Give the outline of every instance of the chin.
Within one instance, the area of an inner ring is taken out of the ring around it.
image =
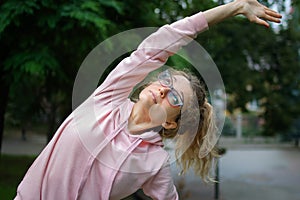
[[[154,104],[152,98],[151,100],[148,96],[144,95],[140,95],[138,102],[139,102],[144,105],[148,107],[152,106]]]

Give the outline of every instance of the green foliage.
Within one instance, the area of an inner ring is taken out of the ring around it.
[[[54,73],[59,71],[59,64],[57,60],[54,56],[50,49],[45,46],[44,46],[40,49],[34,50],[28,51],[30,50],[24,50],[26,51],[19,52],[6,59],[4,63],[4,70],[19,70],[20,72],[21,73],[12,74],[16,76],[18,75],[18,77],[14,77],[13,80],[17,82],[22,80],[21,79],[22,74],[27,74],[38,77],[39,76],[46,76],[49,71],[50,71]]]
[[[0,189],[1,199],[4,200],[9,200],[14,198],[16,194],[16,189],[29,167],[32,163],[35,158],[36,157],[30,156],[15,156],[1,155],[0,160]]]
[[[22,1],[14,0],[9,0],[11,1],[6,1],[1,5],[0,10],[0,35],[1,37],[1,33],[5,30],[6,27],[12,23],[14,23],[16,25],[20,25],[20,23],[19,19],[21,15],[26,14],[33,14],[35,9],[38,9],[39,7],[36,2],[36,0],[26,0]]]
[[[299,84],[300,72],[300,61],[299,51],[300,47],[298,41],[297,43],[290,28],[285,30],[281,30],[280,34],[276,38],[276,43],[273,45],[269,55],[264,58],[270,63],[271,69],[262,72],[266,80],[264,86],[265,91],[263,95],[268,98],[263,105],[266,109],[265,115],[266,121],[266,132],[269,136],[275,132],[282,132],[288,130],[288,129],[295,118],[299,117],[300,105],[299,106],[300,96],[299,94],[300,90]]]
[[[294,119],[300,114],[299,109],[299,93],[300,89],[299,84],[300,73],[299,50],[299,32],[293,31],[297,29],[291,27],[296,18],[292,18],[288,23],[288,27],[277,31],[271,28],[267,29],[254,24],[250,24],[245,18],[237,17],[234,19],[228,20],[210,29],[210,31],[203,34],[198,39],[209,53],[210,52],[222,75],[226,87],[226,91],[229,95],[228,104],[227,108],[233,112],[236,108],[241,108],[243,112],[248,112],[246,106],[247,102],[254,100],[258,100],[261,111],[261,115],[266,121],[263,131],[265,135],[273,135],[287,131]]]
[[[21,1],[9,0],[0,4],[0,45],[1,43],[0,55],[1,59],[0,66],[1,75],[0,80],[10,87],[8,113],[14,118],[22,124],[30,122],[33,118],[38,117],[42,114],[49,124],[49,133],[54,133],[58,119],[62,119],[66,114],[70,112],[71,100],[72,84],[79,66],[86,54],[103,39],[109,35],[109,31],[108,27],[114,27],[115,25],[111,20],[106,17],[107,10],[115,10],[119,15],[123,13],[123,3],[116,1],[85,1],[81,0],[65,1],[54,1],[50,0],[34,1]],[[24,99],[20,98],[21,95]]]
[[[112,0],[111,1],[103,0],[97,0],[99,1],[101,5],[112,8],[113,9],[117,11],[118,13],[118,14],[122,15],[126,14],[124,12],[124,8],[126,5],[125,6],[124,2]]]
[[[103,15],[103,10],[101,9],[101,5],[99,2],[93,1],[75,1],[74,3],[68,4],[62,6],[60,11],[62,17],[68,17],[74,19],[78,21],[82,27],[85,27],[89,25],[87,24],[92,24],[101,31],[105,33],[106,33],[106,29],[110,22],[110,21],[105,19],[100,15]]]

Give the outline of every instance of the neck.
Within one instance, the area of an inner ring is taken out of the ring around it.
[[[142,134],[142,133],[150,130],[157,127],[161,127],[158,125],[153,123],[150,118],[148,113],[149,111],[142,106],[139,105],[139,103],[135,103],[131,112],[130,116],[128,120],[128,129],[131,134]]]

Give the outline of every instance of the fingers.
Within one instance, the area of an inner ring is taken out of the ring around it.
[[[264,17],[266,20],[278,23],[280,23],[280,20],[282,16],[278,13],[274,11],[272,11],[266,10],[265,12],[266,16]]]
[[[265,21],[257,17],[254,22],[260,25],[262,25],[268,28],[269,28],[270,25]]]
[[[262,25],[266,27],[267,27],[271,26],[266,22],[268,21],[278,23],[282,22],[279,20],[283,17],[280,14],[273,10],[265,6],[263,6],[263,12],[261,14],[257,15],[255,19],[253,21],[258,24]]]
[[[281,15],[277,12],[267,7],[264,7],[265,11],[265,15],[261,17],[269,21],[273,22],[280,23],[280,19],[282,18],[282,15]]]
[[[282,16],[277,12],[267,7],[260,3],[256,0],[248,0],[242,1],[240,2],[245,4],[242,7],[242,12],[240,12],[250,20],[250,22],[253,22],[263,26],[268,27],[270,26],[268,22],[273,22],[278,23],[282,22],[280,20]]]

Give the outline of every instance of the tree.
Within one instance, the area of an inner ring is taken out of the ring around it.
[[[200,35],[199,40],[212,56],[220,70],[226,87],[226,92],[229,94],[228,105],[229,112],[240,107],[244,112],[248,112],[246,104],[254,100],[258,100],[263,111],[261,115],[265,120],[264,135],[273,135],[287,131],[295,118],[300,115],[299,108],[299,54],[299,30],[299,26],[297,23],[297,10],[294,5],[294,11],[293,15],[288,22],[286,27],[282,26],[278,31],[272,28],[267,29],[245,21],[246,19],[238,17],[234,19],[229,20],[210,29],[209,33]],[[284,1],[276,1],[277,7],[284,9]]]
[[[271,70],[265,73],[269,84],[265,84],[268,98],[264,103],[266,109],[265,116],[266,120],[265,131],[267,135],[269,135],[280,132],[286,132],[290,127],[294,121],[294,120],[298,118],[300,114],[300,107],[299,103],[300,99],[300,87],[299,83],[300,77],[300,45],[299,41],[300,37],[299,30],[299,16],[300,6],[295,1],[292,7],[292,12],[288,13],[289,19],[287,22],[287,27],[283,27],[275,39],[276,43],[270,50],[270,56],[264,57],[271,66]]]
[[[11,116],[22,124],[26,124],[25,121],[31,121],[31,116],[40,117],[41,113],[46,116],[48,127],[47,133],[49,141],[61,119],[71,112],[71,95],[73,83],[78,69],[85,56],[97,45],[103,40],[112,35],[131,28],[136,28],[140,26],[157,26],[165,24],[153,10],[158,7],[160,1],[151,1],[141,0],[138,5],[134,0],[123,1],[115,0],[108,1],[104,0],[74,0],[70,1],[36,0],[7,0],[0,3],[0,59],[0,88],[1,95],[0,116],[0,145],[2,141],[4,122],[4,113],[9,112]],[[22,105],[26,102],[26,106]]]
[[[74,79],[76,71],[87,52],[99,41],[108,36],[108,27],[116,27],[116,25],[105,17],[106,10],[113,10],[118,13],[122,13],[121,3],[116,1],[85,1],[75,0],[71,1],[33,0],[27,0],[21,1],[13,0],[9,0],[0,3],[0,33],[1,55],[0,67],[1,94],[0,121],[0,145],[2,142],[4,124],[4,116],[7,106],[8,101],[16,108],[21,108],[26,101],[20,102],[21,99],[34,99],[37,101],[25,105],[26,109],[17,109],[17,113],[22,115],[21,120],[35,114],[32,108],[37,106],[41,109],[33,109],[37,111],[42,109],[47,116],[48,126],[48,138],[50,139],[54,132],[58,110],[63,108],[66,102],[70,102],[72,82]],[[28,95],[24,93],[26,89],[31,91]],[[70,111],[70,106],[66,110]]]

